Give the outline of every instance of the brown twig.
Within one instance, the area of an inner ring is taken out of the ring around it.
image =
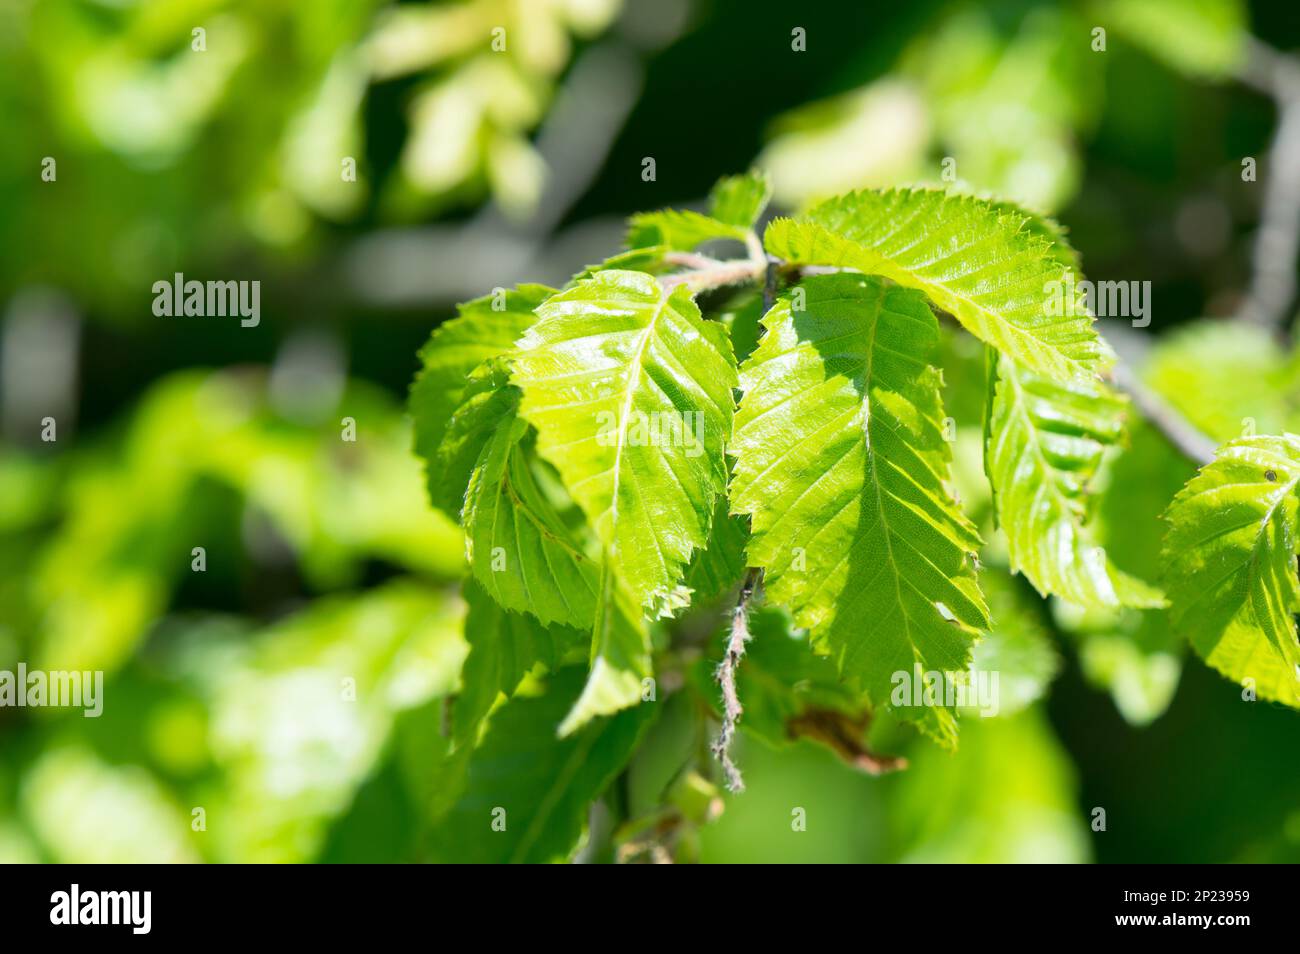
[[[871,720],[870,712],[865,712],[857,717],[831,709],[810,708],[788,720],[786,728],[790,738],[811,738],[831,748],[843,761],[868,774],[879,775],[906,768],[908,762],[902,757],[877,755],[862,740]]]
[[[744,791],[743,777],[730,755],[730,748],[734,740],[736,727],[743,713],[736,687],[737,670],[751,636],[748,626],[749,605],[762,571],[756,568],[750,568],[746,574],[733,612],[725,653],[715,672],[715,677],[721,687],[723,706],[723,718],[719,734],[712,748],[713,753],[722,765],[728,790],[736,794]]]

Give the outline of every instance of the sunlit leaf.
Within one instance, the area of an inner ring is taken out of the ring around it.
[[[1101,352],[1091,318],[1071,294],[1074,272],[1060,261],[1045,238],[1026,229],[1026,217],[974,198],[926,190],[893,190],[882,192],[862,191],[821,203],[800,220],[778,219],[768,226],[765,241],[769,253],[792,262],[843,267],[881,276],[924,293],[939,308],[950,313],[972,333],[1022,365],[1057,381],[1092,377]]]
[[[1197,653],[1222,674],[1242,684],[1247,679],[1259,697],[1300,707],[1300,647],[1297,643],[1295,613],[1300,611],[1300,583],[1297,579],[1297,517],[1300,512],[1297,485],[1300,481],[1300,436],[1242,438],[1228,443],[1173,500],[1166,515],[1169,526],[1164,545],[1165,577],[1175,626],[1188,637]]]
[[[1002,356],[990,370],[992,393],[985,462],[993,490],[998,523],[1007,535],[1012,569],[1024,573],[1043,595],[1054,595],[1081,605],[1154,607],[1164,604],[1159,591],[1114,567],[1085,525],[1089,487],[1107,447],[1117,444],[1123,433],[1125,403],[1097,381],[1054,382],[1028,371]]]
[[[706,321],[681,285],[671,295],[645,273],[613,270],[600,272],[551,298],[538,309],[539,320],[521,341],[513,362],[513,381],[522,389],[521,416],[537,428],[537,451],[557,469],[570,493],[584,512],[636,600],[646,604],[669,593],[679,581],[693,550],[706,544],[716,498],[726,486],[725,444],[730,435],[736,374],[730,345],[721,326]]]
[[[844,274],[806,279],[797,291],[806,294],[805,311],[794,310],[792,292],[784,293],[763,321],[768,332],[741,372],[742,397],[733,444],[736,463],[731,497],[733,510],[752,515],[749,563],[765,568],[768,599],[791,609],[797,624],[811,630],[815,647],[832,655],[844,674],[859,681],[875,705],[887,704],[893,675],[914,671],[965,672],[971,644],[989,622],[972,565],[981,541],[948,490],[949,449],[943,435],[938,373],[926,363],[939,339],[936,320],[918,293],[886,286],[880,279]],[[955,741],[955,718],[947,708],[900,709],[946,744]]]

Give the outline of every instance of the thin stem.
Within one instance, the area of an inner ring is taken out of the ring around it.
[[[669,264],[681,266],[689,269],[700,270],[708,269],[723,263],[718,260],[702,254],[691,252],[676,251],[664,254],[664,261]]]
[[[1300,154],[1300,62],[1258,40],[1252,40],[1239,78],[1246,84],[1272,97],[1277,105],[1279,116],[1277,130],[1262,163],[1264,189],[1260,222],[1255,238],[1252,259],[1252,276],[1246,298],[1238,312],[1241,318],[1275,331],[1283,339],[1290,307],[1296,295],[1295,265],[1300,247],[1300,163],[1295,160]]]
[[[757,281],[763,276],[766,265],[747,260],[712,261],[710,264],[661,278],[660,283],[663,288],[669,290],[679,285],[687,285],[693,293],[715,288]]]
[[[769,269],[769,262],[761,242],[752,230],[746,232],[744,243],[748,252],[748,258],[722,261],[692,252],[669,252],[663,258],[669,264],[685,266],[688,270],[661,278],[660,283],[664,289],[670,290],[679,285],[687,285],[693,294],[715,288],[752,282],[765,282]]]
[[[723,719],[719,734],[712,748],[713,753],[722,765],[728,790],[738,794],[744,791],[744,782],[740,771],[731,758],[730,749],[735,737],[736,727],[744,711],[736,689],[737,670],[751,636],[748,626],[749,605],[761,573],[760,569],[750,568],[745,576],[732,616],[731,626],[725,653],[714,675],[722,689]]]

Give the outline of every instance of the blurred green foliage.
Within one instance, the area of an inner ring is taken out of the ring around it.
[[[884,718],[871,725],[871,747],[910,759],[908,771],[876,780],[783,728],[809,704],[836,709],[836,685],[778,619],[757,641],[741,680],[750,705],[741,754],[750,791],[727,799],[688,765],[707,764],[709,712],[674,690],[653,715],[605,720],[560,747],[536,734],[572,701],[576,669],[524,682],[518,699],[497,707],[483,739],[457,741],[448,726],[467,654],[461,532],[429,504],[402,407],[418,343],[452,311],[448,300],[385,310],[352,293],[338,263],[360,242],[408,224],[455,227],[487,207],[525,222],[553,183],[536,138],[583,46],[607,39],[643,62],[643,93],[549,242],[634,211],[699,200],[717,175],[757,162],[771,172],[782,209],[855,186],[943,180],[944,158],[955,159],[955,187],[1013,198],[1062,217],[1091,277],[1152,278],[1159,310],[1143,371],[1147,383],[1214,439],[1300,428],[1300,365],[1261,334],[1205,318],[1244,285],[1258,195],[1238,177],[1240,156],[1263,156],[1275,120],[1267,105],[1230,82],[1248,29],[1282,48],[1300,42],[1290,2],[940,3],[794,11],[774,0],[655,5],[636,0],[468,0],[452,3],[41,0],[0,6],[0,110],[9,147],[0,152],[0,296],[12,326],[24,290],[53,287],[73,304],[81,340],[72,405],[52,446],[9,379],[32,356],[4,353],[5,442],[0,443],[0,664],[106,671],[103,717],[50,709],[0,709],[0,861],[547,860],[565,856],[589,819],[581,800],[604,790],[633,742],[637,753],[604,798],[584,857],[634,856],[670,839],[679,857],[715,861],[1295,860],[1300,854],[1300,769],[1278,755],[1295,746],[1294,714],[1239,702],[1237,688],[1183,659],[1160,610],[1088,617],[1042,601],[1007,572],[979,471],[984,354],[954,335],[945,400],[957,429],[957,485],[990,546],[982,559],[998,625],[980,651],[1008,674],[1000,717],[965,720],[958,754],[941,753]],[[1094,506],[1103,542],[1122,570],[1149,580],[1158,572],[1159,514],[1190,468],[1151,428],[1135,427]],[[213,324],[162,327],[149,311],[151,283],[176,273],[265,277],[268,318],[255,333]],[[507,773],[525,804],[545,804],[547,824],[494,841],[478,820]],[[718,613],[699,618],[681,670],[704,697],[722,645]],[[633,28],[647,10],[663,21],[680,12],[681,37],[648,53]],[[764,682],[764,653],[806,654],[807,678],[791,686]],[[295,361],[302,330],[320,331],[343,352],[337,367]],[[758,305],[742,298],[725,320],[753,330]],[[807,26],[808,52],[790,53],[790,28]],[[1111,27],[1104,55],[1089,47],[1097,23]],[[1109,831],[1089,831],[1092,807],[1107,808]],[[658,181],[639,178],[645,155],[658,158]],[[57,180],[41,181],[43,158],[57,160]],[[416,257],[412,272],[451,267]]]

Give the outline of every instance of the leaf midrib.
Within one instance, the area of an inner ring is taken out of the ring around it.
[[[912,621],[902,597],[900,581],[901,571],[894,554],[891,528],[885,512],[876,459],[877,452],[871,440],[870,429],[872,423],[871,386],[874,371],[875,341],[884,304],[884,293],[882,289],[876,302],[869,333],[864,373],[862,407],[866,416],[862,429],[872,486],[876,497],[878,520],[883,532],[888,565],[892,576],[896,595],[896,601],[903,624],[908,644],[914,658],[919,661],[919,653],[912,629]]]
[[[618,438],[613,466],[614,477],[610,507],[611,530],[614,535],[614,545],[616,549],[619,513],[619,493],[622,477],[621,460],[626,441],[627,429],[638,382],[641,376],[645,353],[657,323],[666,311],[671,294],[659,288],[659,300],[655,310],[642,333],[628,371],[626,391],[620,414]]]

